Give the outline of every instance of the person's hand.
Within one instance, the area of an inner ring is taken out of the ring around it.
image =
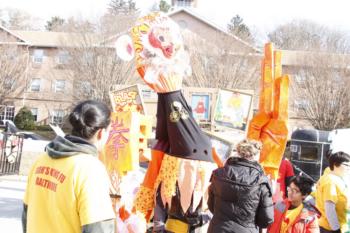
[[[273,203],[277,203],[278,202],[283,201],[283,199],[282,192],[280,188],[280,184],[275,180],[271,180],[273,193],[272,200],[273,198]]]

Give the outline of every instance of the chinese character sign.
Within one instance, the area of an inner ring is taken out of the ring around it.
[[[138,85],[133,85],[123,89],[117,90],[110,92],[110,97],[113,109],[113,111],[118,112],[127,112],[127,111],[143,113],[144,115],[144,110],[142,96],[140,95],[140,91]]]

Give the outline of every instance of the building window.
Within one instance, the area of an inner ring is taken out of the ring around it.
[[[38,120],[38,108],[31,108],[31,112],[33,116],[35,121],[37,122]]]
[[[15,85],[15,79],[12,78],[8,76],[6,77],[5,77],[3,85],[4,89],[9,90],[13,90],[13,89]]]
[[[34,63],[42,63],[43,61],[44,54],[44,50],[40,49],[36,49],[34,50],[33,59]]]
[[[40,91],[41,81],[40,79],[32,79],[30,87],[30,90],[34,92],[38,92]]]
[[[54,91],[57,92],[64,92],[65,88],[65,80],[55,80],[54,85]]]
[[[307,78],[303,75],[296,75],[298,74],[294,75],[295,79],[298,84],[301,84],[305,83],[306,79]]]
[[[0,121],[7,120],[9,120],[14,121],[15,111],[15,107],[13,106],[8,106],[0,105]]]
[[[57,58],[57,63],[60,64],[68,64],[69,60],[70,57],[68,52],[66,51],[59,51]]]
[[[62,124],[64,119],[64,110],[53,110],[51,116],[51,123],[54,124]]]
[[[94,54],[93,52],[85,51],[82,56],[82,61],[83,61],[85,65],[89,65],[93,63],[94,59]]]
[[[301,149],[299,156],[300,161],[301,160],[308,161],[319,161],[318,154],[318,148],[314,146],[303,146]]]
[[[297,108],[299,110],[305,110],[309,107],[310,103],[308,100],[295,100],[294,102],[295,108]]]
[[[176,0],[175,2],[175,6],[180,7],[190,7],[192,3],[192,0]]]

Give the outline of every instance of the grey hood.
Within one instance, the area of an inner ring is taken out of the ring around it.
[[[98,154],[97,148],[86,140],[79,137],[69,135],[64,137],[58,136],[51,142],[46,146],[46,151],[50,157],[57,159],[60,158],[68,157],[80,154],[89,154],[93,156],[97,156]]]

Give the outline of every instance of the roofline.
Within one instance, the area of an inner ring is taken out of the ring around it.
[[[191,10],[189,10],[189,8],[180,7],[166,14],[169,16],[169,17],[183,11],[195,17],[200,20],[219,31],[227,35],[232,37],[242,43],[251,48],[255,51],[259,53],[262,53],[262,50],[259,49],[249,43],[234,35],[227,32],[225,29],[218,25],[205,18],[197,13]]]
[[[30,47],[31,45],[27,43],[23,42],[0,42],[0,45],[24,45]]]
[[[313,54],[322,55],[329,55],[346,56],[350,56],[350,53],[335,53],[324,51],[314,51],[302,50],[298,50],[282,49],[276,49],[279,50],[283,53],[283,52],[287,52],[288,54],[288,52],[301,53],[307,55],[305,54],[310,55],[315,55]]]
[[[100,45],[104,43],[107,43],[114,40],[117,40],[121,35],[128,34],[129,30],[128,28],[127,30],[120,32],[114,35],[108,37],[102,40],[95,43],[96,45]]]
[[[14,36],[19,39],[23,42],[29,44],[28,41],[25,40],[12,31],[8,29],[1,25],[0,24],[0,29],[1,29]]]

